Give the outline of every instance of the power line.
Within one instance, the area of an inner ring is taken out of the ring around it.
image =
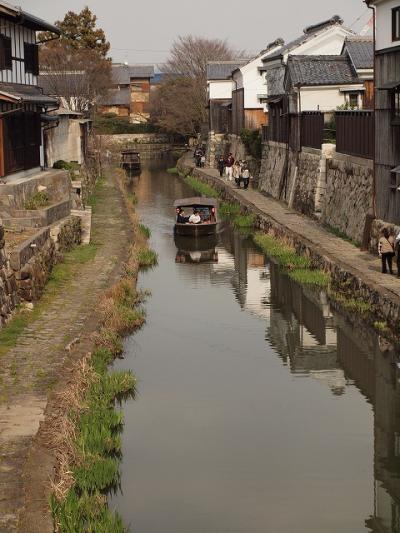
[[[150,52],[163,53],[167,53],[170,51],[168,50],[164,50],[146,49],[142,49],[124,48],[118,48],[112,47],[113,50],[120,51],[124,51],[143,52]]]

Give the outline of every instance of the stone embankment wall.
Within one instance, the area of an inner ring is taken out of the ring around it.
[[[350,297],[359,298],[363,301],[370,303],[375,312],[375,318],[386,322],[392,329],[397,331],[400,318],[400,305],[398,301],[372,282],[367,282],[341,264],[331,258],[321,254],[319,247],[306,238],[294,232],[254,206],[251,202],[239,194],[232,188],[216,178],[188,165],[183,157],[178,163],[178,168],[184,175],[191,174],[212,186],[218,190],[222,199],[229,201],[235,201],[240,203],[244,212],[255,214],[255,228],[267,233],[285,242],[299,253],[310,258],[314,266],[330,273],[335,286],[345,287],[347,293]]]
[[[367,213],[371,210],[373,182],[373,161],[337,153],[333,145],[322,145],[321,150],[305,147],[299,152],[293,151],[285,144],[273,142],[264,143],[259,182],[260,190],[277,199],[284,201],[291,207],[308,216],[317,218],[325,225],[335,228],[355,241],[362,242]]]
[[[322,222],[339,230],[357,242],[362,243],[366,217],[372,208],[373,188],[373,164],[372,160],[335,153],[332,158],[327,161],[327,175],[325,197],[322,212]]]
[[[55,226],[45,228],[40,230],[32,237],[23,242],[8,253],[6,251],[3,225],[0,226],[0,326],[5,324],[18,304],[22,302],[35,302],[40,298],[54,266],[60,259],[62,253],[68,251],[81,242],[81,220],[77,217],[68,217]]]
[[[11,269],[5,250],[4,229],[0,222],[0,327],[5,323],[19,302],[18,293],[14,271]]]

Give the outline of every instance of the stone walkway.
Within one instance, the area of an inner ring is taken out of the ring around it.
[[[108,177],[100,191],[93,217],[93,241],[99,247],[93,260],[85,264],[78,265],[74,277],[56,289],[55,294],[50,297],[39,317],[29,326],[19,340],[17,346],[0,359],[0,532],[17,531],[18,513],[24,504],[24,491],[22,474],[32,442],[44,417],[49,393],[62,376],[60,374],[66,361],[71,356],[67,348],[70,342],[84,335],[100,295],[120,269],[130,237],[130,225],[119,190],[112,178]],[[26,525],[21,531],[28,533],[38,529]],[[36,504],[43,505],[43,500]]]
[[[335,262],[344,265],[347,270],[363,280],[368,284],[386,291],[390,297],[400,302],[400,280],[395,276],[381,274],[381,264],[379,258],[367,252],[363,252],[351,244],[329,232],[316,222],[309,218],[291,209],[286,205],[272,198],[266,196],[254,189],[245,190],[236,188],[234,181],[230,182],[220,176],[217,170],[210,168],[203,169],[196,169],[195,173],[207,176],[229,188],[231,193],[239,200],[245,199],[249,204],[292,232],[318,249],[319,253],[330,258]],[[193,159],[188,157],[187,164],[193,166]],[[396,273],[396,265],[393,269]]]

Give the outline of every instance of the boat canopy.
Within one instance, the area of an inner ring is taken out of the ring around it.
[[[212,207],[218,207],[218,201],[214,198],[194,197],[189,198],[181,199],[174,201],[174,207],[199,207],[203,206]]]

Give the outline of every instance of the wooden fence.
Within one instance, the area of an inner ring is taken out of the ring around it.
[[[323,142],[324,134],[324,113],[317,111],[311,111],[309,112],[303,112],[301,116],[301,146],[309,147],[313,148],[320,149]]]
[[[336,148],[337,152],[354,156],[373,159],[374,155],[374,112],[369,110],[359,110],[357,111],[337,111],[335,115],[336,121]]]

